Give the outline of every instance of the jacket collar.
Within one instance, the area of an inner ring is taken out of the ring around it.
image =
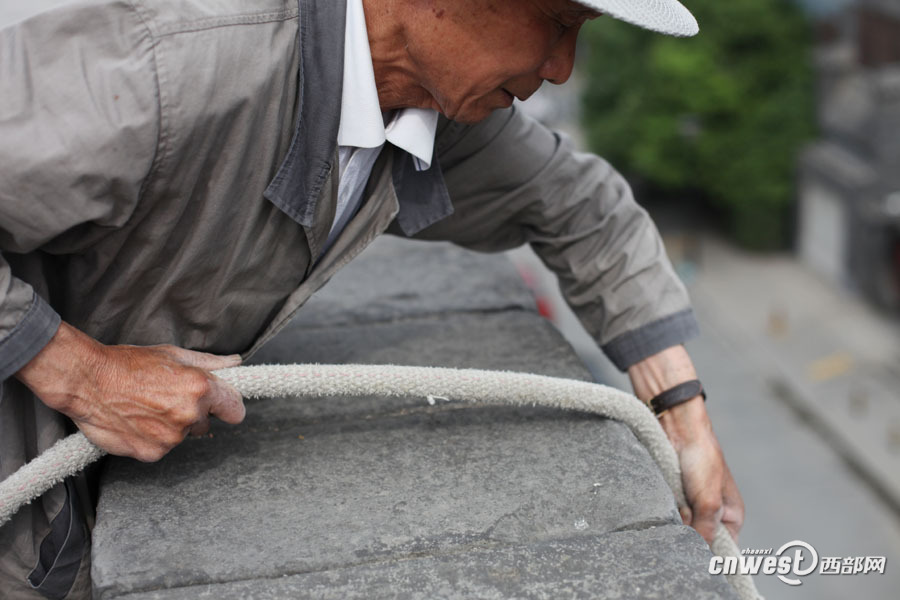
[[[299,0],[299,88],[296,126],[287,155],[264,193],[265,197],[294,220],[308,229],[314,227],[316,211],[323,185],[331,174],[335,155],[340,117],[340,104],[333,99],[342,97],[345,25],[347,4],[345,0]],[[425,227],[452,213],[453,209],[436,156],[427,171],[417,172],[413,167],[411,155],[404,152],[394,162],[393,179],[399,203],[398,224],[406,235],[413,235]]]
[[[344,26],[346,15],[346,2],[339,0],[299,0],[299,38],[298,111],[295,131],[286,157],[264,193],[265,197],[301,225],[310,229],[315,223],[316,206],[323,186],[331,170],[335,152],[340,112],[340,105],[332,100],[341,97],[344,48]]]

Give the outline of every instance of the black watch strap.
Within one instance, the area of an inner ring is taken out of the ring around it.
[[[699,395],[706,401],[706,394],[700,381],[698,380],[691,380],[678,385],[661,393],[649,401],[649,405],[656,415],[660,415],[667,410],[673,407],[683,403]]]

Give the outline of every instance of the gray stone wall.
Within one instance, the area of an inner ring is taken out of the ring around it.
[[[697,533],[681,524],[672,496],[646,451],[622,424],[589,416],[541,409],[428,403],[422,398],[378,398],[256,401],[248,405],[247,420],[237,428],[217,424],[208,436],[188,440],[155,465],[111,457],[104,466],[94,540],[93,571],[96,598],[246,598],[730,598],[725,579],[708,575],[709,550]],[[447,245],[384,238],[343,271],[301,311],[297,319],[254,358],[254,362],[386,363],[514,370],[585,379],[588,374],[551,325],[539,316],[513,268],[504,257],[475,255]]]

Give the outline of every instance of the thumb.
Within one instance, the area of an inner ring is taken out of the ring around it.
[[[209,401],[209,414],[215,416],[224,422],[234,425],[238,424],[243,421],[246,411],[241,394],[235,387],[218,378],[214,375],[210,375],[211,388],[208,395]]]

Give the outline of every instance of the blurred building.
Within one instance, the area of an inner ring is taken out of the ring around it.
[[[844,9],[849,5],[853,3],[853,0],[794,0],[794,2],[803,8],[815,18],[829,17]]]
[[[818,74],[818,115],[820,139],[808,148],[800,161],[799,178],[798,248],[803,259],[831,281],[857,289],[879,306],[900,311],[900,131],[900,0],[858,0],[838,12],[819,16],[820,41],[816,51]]]

